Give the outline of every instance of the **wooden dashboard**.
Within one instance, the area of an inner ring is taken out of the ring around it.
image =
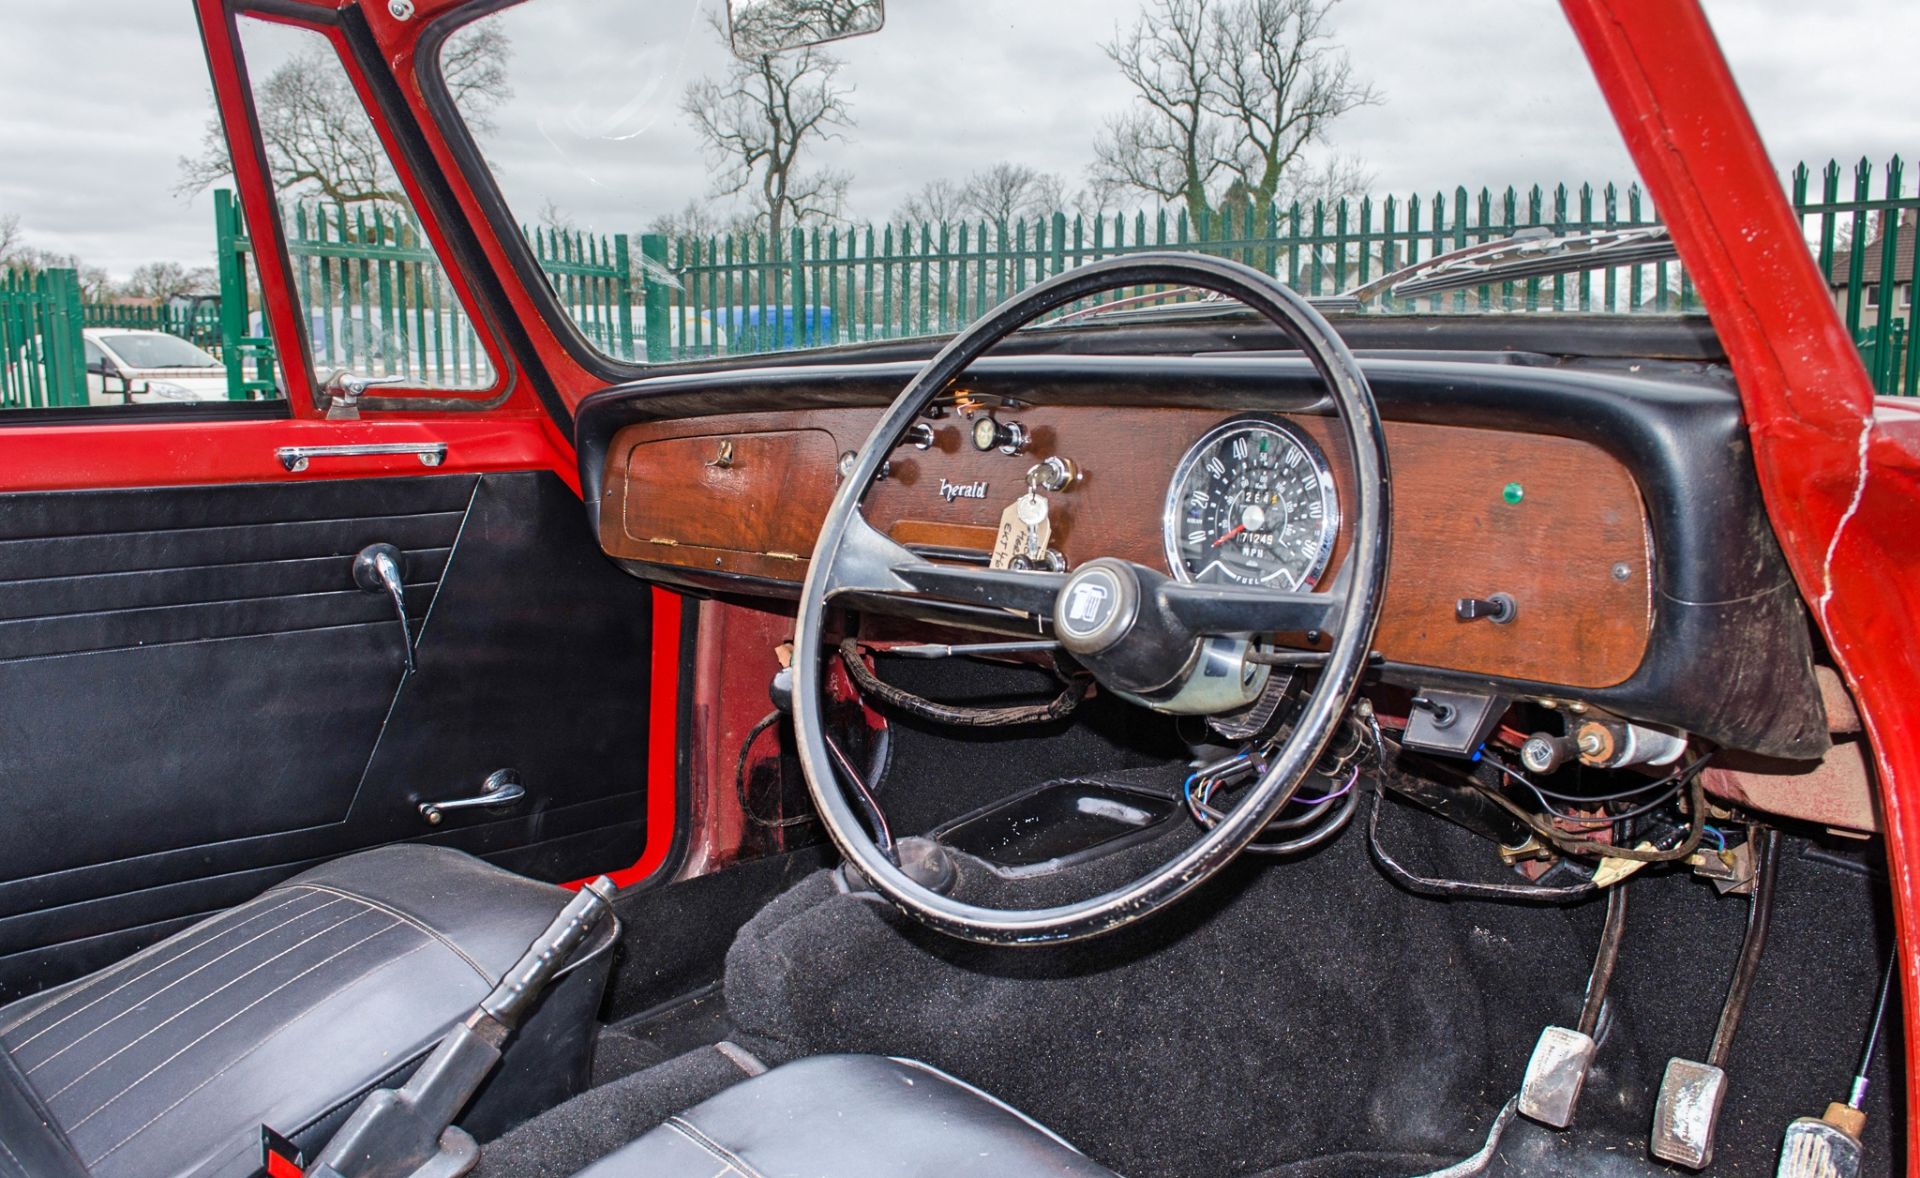
[[[1376,646],[1391,661],[1464,673],[1596,688],[1623,683],[1641,666],[1653,626],[1650,533],[1641,496],[1625,466],[1596,446],[1568,438],[1436,424],[1387,422],[1392,500],[1388,588]],[[600,516],[600,543],[615,558],[666,567],[798,583],[836,485],[838,455],[861,446],[881,411],[874,408],[827,408],[650,421],[621,428],[608,448]],[[1231,414],[1217,409],[1050,405],[998,414],[1025,427],[1031,443],[1018,457],[973,448],[966,420],[955,414],[935,421],[932,447],[896,449],[890,473],[866,497],[867,517],[901,543],[987,551],[1002,511],[1022,492],[1027,467],[1054,454],[1073,460],[1084,473],[1074,487],[1052,496],[1053,546],[1072,563],[1112,555],[1166,571],[1161,512],[1176,465],[1192,443]],[[1288,415],[1326,454],[1344,503],[1351,501],[1351,467],[1333,419]],[[1510,594],[1519,610],[1507,625],[1456,619],[1457,600]],[[1330,584],[1346,553],[1349,526],[1344,520],[1323,584]],[[981,488],[979,496],[942,494],[947,487]]]

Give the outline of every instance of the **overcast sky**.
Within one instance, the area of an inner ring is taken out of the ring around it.
[[[31,245],[77,255],[120,276],[149,259],[211,262],[211,197],[175,195],[178,156],[196,150],[209,108],[206,72],[188,0],[89,0],[82,19],[71,5],[1,0],[0,214],[17,213]],[[918,185],[1011,160],[1083,184],[1101,119],[1126,107],[1128,91],[1098,47],[1137,11],[1137,0],[890,0],[886,31],[840,45],[856,126],[818,158],[853,174],[849,215],[882,219]],[[1557,6],[1542,0],[1344,0],[1333,15],[1338,38],[1383,101],[1340,120],[1329,148],[1360,161],[1378,194],[1496,185],[1632,179],[1625,153]],[[580,224],[606,231],[637,231],[648,219],[706,195],[713,174],[677,101],[688,80],[724,66],[724,52],[698,19],[701,0],[535,0],[501,17],[512,34],[514,96],[484,144],[518,213],[532,220],[549,199]],[[1910,61],[1920,45],[1920,3],[1908,0],[1708,0],[1708,9],[1776,162],[1886,156],[1920,145],[1920,102],[1910,89]],[[260,77],[298,35],[271,29],[249,40]]]

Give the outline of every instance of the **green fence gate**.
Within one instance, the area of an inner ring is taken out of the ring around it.
[[[0,408],[51,408],[88,405],[82,338],[83,323],[78,273],[72,269],[51,269],[32,273],[0,271]]]
[[[374,203],[351,208],[302,200],[282,207],[296,300],[304,313],[308,344],[316,370],[345,369],[375,377],[399,377],[411,388],[484,389],[495,377],[475,325],[419,225],[407,209]],[[637,359],[633,285],[627,237],[542,227],[523,231],[568,314],[594,346],[618,358]],[[230,368],[253,366],[253,376],[231,375],[252,391],[266,389],[273,356],[256,283],[247,264],[252,246],[231,191],[215,192],[218,255],[221,261],[221,337]]]

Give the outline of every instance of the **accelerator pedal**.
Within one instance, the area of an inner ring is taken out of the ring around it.
[[[1868,1077],[1879,1043],[1891,996],[1898,953],[1889,956],[1865,1044],[1855,1071],[1849,1101],[1831,1103],[1822,1117],[1795,1119],[1786,1131],[1777,1178],[1857,1178],[1863,1161],[1863,1134],[1866,1121],[1864,1106],[1869,1084]]]
[[[1845,1103],[1833,1102],[1821,1118],[1801,1118],[1791,1123],[1786,1132],[1777,1178],[1857,1178],[1861,1169],[1863,1151],[1861,1136],[1866,1120],[1864,1113]]]

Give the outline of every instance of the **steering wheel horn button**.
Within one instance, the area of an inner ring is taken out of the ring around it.
[[[1117,562],[1100,560],[1085,564],[1069,578],[1057,598],[1054,624],[1064,646],[1076,654],[1097,654],[1114,646],[1132,629],[1139,613],[1140,585],[1129,569]]]

